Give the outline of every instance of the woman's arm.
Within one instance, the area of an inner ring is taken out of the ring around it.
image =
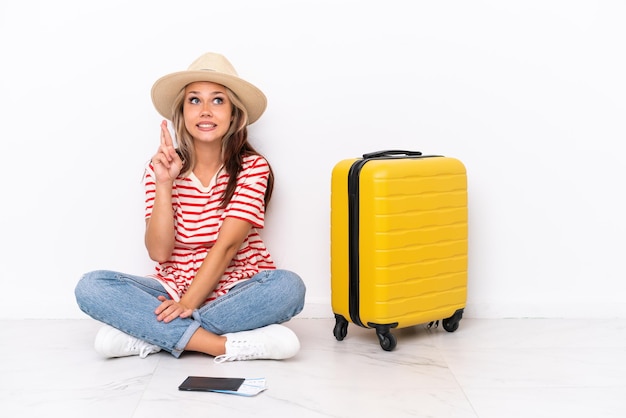
[[[154,203],[151,216],[146,219],[146,227],[144,240],[150,258],[154,261],[161,263],[167,261],[170,257],[173,251],[175,244],[175,238],[174,215],[172,205],[172,184],[165,183],[163,184],[157,184],[156,189]]]
[[[171,136],[167,128],[167,121],[163,120],[161,124],[160,146],[157,152],[151,159],[154,174],[155,190],[155,196],[151,215],[146,221],[145,244],[150,258],[157,262],[166,262],[170,257],[175,245],[174,215],[172,205],[172,197],[173,183],[179,174],[182,167],[182,160],[175,150]]]

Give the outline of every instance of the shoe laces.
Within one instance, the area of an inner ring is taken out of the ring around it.
[[[219,364],[228,361],[232,361],[253,360],[261,357],[265,354],[264,345],[257,342],[251,342],[247,340],[235,340],[228,342],[227,348],[228,346],[227,353],[215,357],[214,362]]]
[[[135,337],[131,337],[128,342],[127,350],[131,352],[138,352],[141,359],[146,358],[150,354],[156,352],[155,346],[148,343]]]
[[[233,361],[237,360],[237,356],[232,354],[223,354],[225,355],[220,355],[215,357],[214,359],[214,363],[220,364],[223,363],[227,361]]]

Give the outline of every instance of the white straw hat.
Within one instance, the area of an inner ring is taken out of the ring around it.
[[[225,86],[234,92],[243,103],[248,113],[248,124],[254,123],[265,111],[267,103],[266,97],[260,89],[239,77],[234,67],[223,55],[216,53],[205,53],[194,61],[187,70],[173,73],[163,76],[154,83],[151,93],[153,104],[158,112],[167,119],[172,119],[172,105],[175,98],[184,87],[192,82],[203,81],[213,82]]]

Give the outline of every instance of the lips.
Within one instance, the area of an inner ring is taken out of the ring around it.
[[[208,129],[215,128],[216,126],[215,124],[211,123],[200,123],[196,125],[196,126],[201,129]]]

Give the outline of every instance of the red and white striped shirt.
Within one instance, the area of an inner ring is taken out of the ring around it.
[[[174,210],[175,236],[175,247],[169,261],[155,265],[156,273],[150,276],[160,281],[173,299],[178,300],[185,293],[205,258],[217,239],[220,228],[225,218],[232,217],[248,221],[252,226],[248,235],[231,261],[212,294],[207,298],[207,302],[225,294],[236,284],[253,276],[261,270],[275,269],[276,267],[257,230],[263,228],[265,211],[264,198],[270,170],[267,162],[262,156],[250,155],[243,158],[242,168],[237,177],[237,184],[233,197],[225,210],[219,207],[230,175],[221,169],[208,187],[203,186],[197,177],[192,173],[187,177],[179,177],[174,182],[172,193],[172,206]],[[155,175],[150,162],[146,169],[144,180],[146,196],[145,218],[151,217],[155,196]]]

